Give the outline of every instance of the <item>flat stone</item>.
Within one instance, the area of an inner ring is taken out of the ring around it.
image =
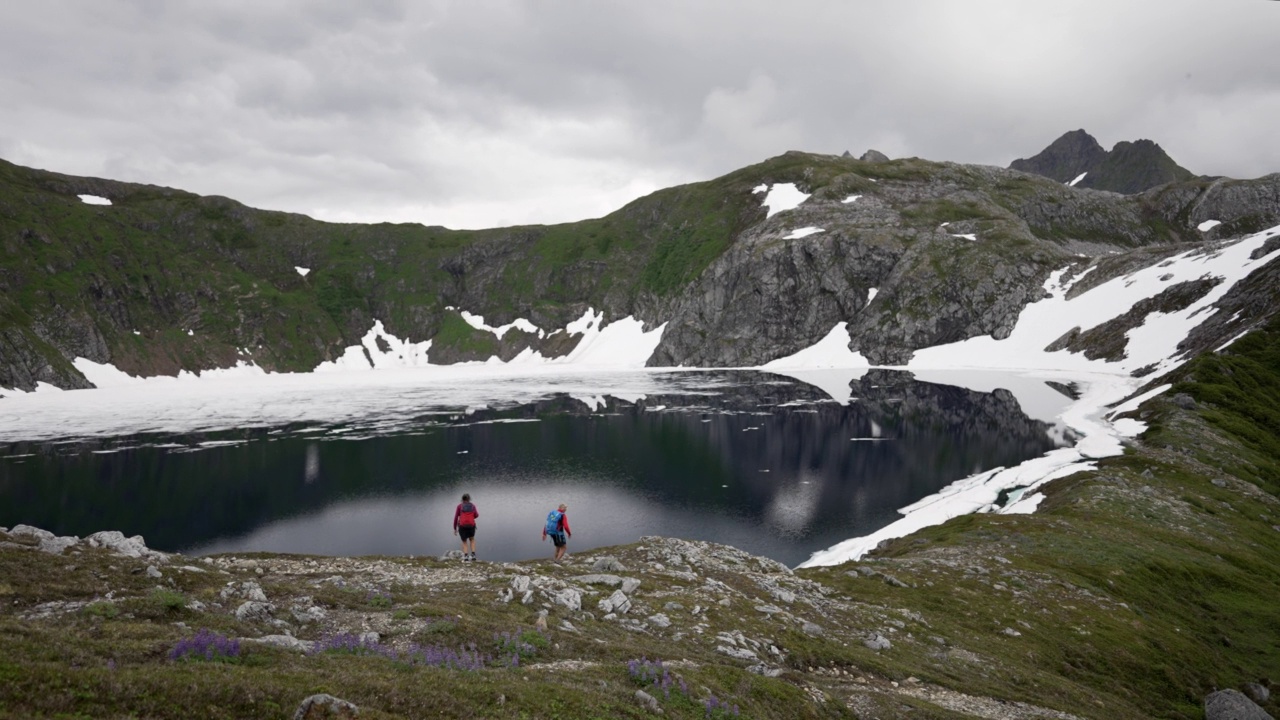
[[[647,620],[650,624],[660,628],[667,628],[672,624],[670,619],[664,614],[661,613],[650,616]]]
[[[726,645],[717,645],[716,651],[736,659],[747,660],[759,660],[757,654],[750,649]]]
[[[628,595],[633,594],[641,584],[640,579],[628,578],[624,578],[621,586],[621,590]]]
[[[555,603],[562,605],[572,611],[577,611],[581,609],[581,592],[571,588],[565,588],[555,593],[552,598]]]
[[[621,572],[626,571],[626,567],[613,556],[605,556],[595,560],[592,566],[592,570],[599,573],[612,572]]]
[[[289,635],[278,634],[276,635],[270,635],[258,638],[246,638],[245,640],[290,650],[302,652],[310,652],[313,647],[312,641],[301,640]]]
[[[514,592],[523,594],[529,590],[531,578],[526,575],[520,575],[513,578],[511,583],[511,587]]]
[[[79,539],[72,536],[57,537],[41,538],[37,549],[48,554],[61,555],[66,549],[78,544]]]

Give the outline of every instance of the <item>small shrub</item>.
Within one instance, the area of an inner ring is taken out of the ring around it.
[[[149,602],[155,607],[163,611],[170,612],[175,612],[184,608],[187,603],[186,597],[181,593],[171,590],[163,588],[155,588],[149,596]]]
[[[638,660],[632,660],[628,662],[628,672],[633,681],[644,687],[651,687],[657,692],[661,692],[665,699],[670,699],[673,688],[682,695],[688,697],[688,690],[686,682],[681,678],[674,677],[664,665],[661,660],[650,661],[643,657]]]
[[[549,642],[543,634],[535,630],[527,630],[518,634],[509,632],[495,633],[494,638],[499,657],[506,658],[507,665],[518,666],[522,660],[527,660],[536,655],[539,649],[544,649],[549,646]]]
[[[397,609],[392,615],[392,619],[398,621],[403,621],[412,618],[412,614],[409,610],[401,608],[403,609]]]
[[[704,701],[705,717],[710,718],[720,718],[735,717],[739,716],[739,707],[735,704],[729,704],[721,700],[713,694]]]
[[[83,609],[83,613],[91,617],[98,617],[106,619],[114,619],[121,613],[115,603],[107,601],[98,601],[89,604]]]
[[[201,629],[195,636],[179,641],[169,653],[169,659],[174,661],[185,660],[200,660],[218,662],[238,662],[240,658],[240,644],[238,640],[232,639],[207,629]]]
[[[390,593],[379,590],[370,590],[366,597],[367,604],[373,607],[380,608],[390,608],[393,604],[393,599]]]

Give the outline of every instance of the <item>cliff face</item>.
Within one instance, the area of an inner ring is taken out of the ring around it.
[[[668,323],[651,365],[749,366],[795,352],[824,338],[838,322],[847,322],[851,348],[880,364],[903,363],[919,348],[979,335],[1006,335],[1023,306],[1039,298],[1050,271],[1094,258],[1235,235],[1280,223],[1280,175],[1251,181],[1191,180],[1130,197],[1082,190],[1014,171],[911,159],[873,162],[830,156],[789,153],[711,181],[662,190],[599,219],[570,224],[463,231],[413,225],[339,225],[169,189],[48,173],[0,163],[0,386],[30,390],[38,381],[71,388],[87,384],[70,362],[79,356],[136,374],[168,374],[250,362],[269,370],[308,370],[339,355],[380,319],[391,334],[417,342],[431,338],[434,363],[511,357],[528,347],[553,357],[573,350],[575,339],[511,332],[500,340],[463,322],[459,310],[482,314],[494,327],[523,317],[546,329],[562,327],[592,306],[611,321],[633,314],[651,327]],[[799,206],[770,216],[762,204],[768,188],[789,183],[809,197]],[[110,198],[111,206],[85,205],[78,193]],[[1207,233],[1196,229],[1207,218],[1223,223]],[[1089,155],[1088,144],[1077,138],[1075,155]]]
[[[1158,144],[1150,140],[1117,143],[1110,152],[1104,150],[1095,139],[1083,130],[1076,130],[1063,135],[1038,154],[1030,158],[1013,160],[1009,169],[1041,175],[1066,184],[1081,178],[1075,184],[1081,187],[1127,194],[1139,193],[1163,184],[1190,180],[1195,177],[1193,173],[1177,165]]]

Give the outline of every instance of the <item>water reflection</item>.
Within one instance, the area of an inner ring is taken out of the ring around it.
[[[79,536],[105,528],[143,534],[154,548],[197,553],[256,550],[322,554],[438,554],[453,547],[452,511],[461,492],[471,492],[481,512],[478,548],[490,560],[514,560],[551,553],[539,545],[542,517],[559,502],[568,503],[577,549],[632,542],[645,534],[660,534],[725,542],[793,564],[842,539],[874,531],[897,517],[896,510],[962,477],[997,466],[1009,466],[1052,449],[1062,431],[1025,415],[1014,395],[916,381],[906,373],[871,371],[849,382],[849,404],[834,401],[827,389],[768,373],[726,372],[679,375],[626,399],[569,388],[524,402],[482,409],[426,404],[412,408],[414,422],[371,416],[329,424],[316,421],[235,431],[139,435],[61,443],[16,443],[0,450],[0,517],[0,524],[28,523]]]

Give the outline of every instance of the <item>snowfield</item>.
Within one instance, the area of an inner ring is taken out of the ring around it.
[[[0,389],[0,442],[45,441],[152,433],[185,433],[306,423],[350,423],[354,437],[387,432],[422,416],[423,406],[469,409],[522,404],[564,392],[596,410],[611,396],[631,402],[664,391],[691,374],[644,367],[660,341],[666,324],[649,328],[633,317],[610,319],[593,309],[560,330],[548,331],[522,319],[494,328],[481,317],[459,309],[464,321],[499,338],[514,328],[541,337],[562,331],[582,338],[566,357],[547,358],[528,350],[512,360],[440,365],[430,363],[431,340],[413,342],[392,336],[377,321],[358,345],[309,373],[266,373],[253,364],[252,349],[244,348],[237,367],[144,379],[80,358],[74,364],[98,388],[65,392],[44,384],[31,393]],[[986,393],[1000,387],[1011,391],[1029,416],[1055,424],[1054,431],[1077,442],[1011,468],[998,468],[960,480],[901,510],[903,518],[871,534],[850,539],[813,555],[803,566],[828,565],[859,558],[879,543],[969,512],[1031,513],[1044,497],[1036,490],[1050,480],[1093,467],[1096,459],[1122,453],[1122,441],[1143,431],[1142,423],[1114,416],[1167,388],[1159,388],[1109,411],[1143,384],[1131,371],[1152,365],[1155,378],[1185,362],[1176,345],[1216,311],[1212,305],[1249,274],[1280,256],[1280,248],[1257,258],[1249,257],[1280,232],[1280,226],[1245,238],[1190,251],[1101,284],[1070,299],[1067,291],[1087,273],[1067,278],[1065,270],[1054,273],[1044,286],[1050,297],[1025,307],[1012,333],[1002,341],[986,336],[917,351],[905,369],[922,381],[955,385]],[[1076,327],[1087,330],[1129,311],[1135,304],[1175,284],[1209,277],[1222,281],[1187,309],[1172,313],[1152,312],[1127,337],[1126,357],[1116,362],[1094,361],[1068,351],[1047,352],[1044,348]],[[794,377],[824,390],[836,403],[852,402],[850,383],[871,368],[861,353],[850,350],[847,323],[841,322],[811,347],[757,368]],[[798,206],[808,197],[789,184],[757,187],[770,216]],[[1046,379],[1079,386],[1080,398],[1071,401],[1047,388]],[[998,496],[1007,490],[1011,499],[1003,508],[994,505]],[[791,233],[816,232],[818,228],[802,228]]]

